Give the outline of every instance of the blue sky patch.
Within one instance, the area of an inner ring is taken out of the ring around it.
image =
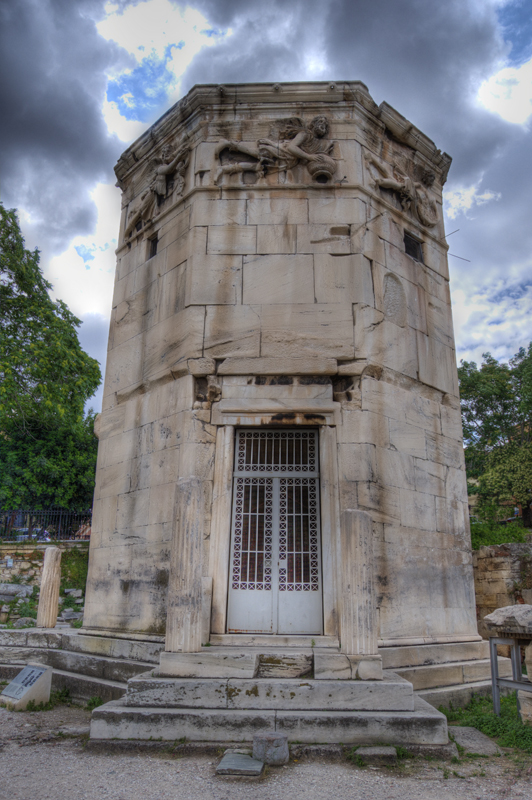
[[[165,48],[164,59],[159,59],[154,52],[145,58],[141,62],[134,70],[121,76],[117,79],[109,82],[107,90],[107,100],[116,103],[122,116],[128,120],[146,122],[160,106],[164,105],[175,80],[175,76],[167,67],[174,48],[181,49],[185,43],[181,41],[177,44],[172,44]]]
[[[79,245],[74,247],[74,248],[78,254],[83,260],[85,264],[89,261],[93,261],[95,257],[94,252],[96,248],[95,246],[89,247],[85,245]]]
[[[502,27],[504,39],[512,45],[508,60],[510,66],[517,67],[529,60],[532,56],[532,18],[530,0],[516,0],[497,10],[498,20]]]

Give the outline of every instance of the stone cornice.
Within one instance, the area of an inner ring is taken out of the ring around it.
[[[220,121],[228,121],[225,115],[228,109],[251,105],[256,105],[265,109],[292,103],[330,106],[334,104],[349,106],[356,105],[379,124],[384,125],[397,140],[422,154],[441,172],[443,186],[451,163],[451,157],[437,149],[435,143],[384,101],[377,107],[362,81],[348,82],[317,82],[269,84],[264,83],[209,85],[195,85],[186,96],[173,106],[124,152],[117,163],[115,170],[119,185],[123,186],[124,181],[152,151],[155,145],[160,143],[169,135],[197,133],[198,114],[203,110],[209,108],[220,116]]]

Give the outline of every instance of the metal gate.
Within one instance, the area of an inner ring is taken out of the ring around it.
[[[322,595],[319,500],[319,464],[317,431],[307,429],[281,430],[243,429],[237,431],[233,491],[232,535],[228,613],[228,632],[245,632],[291,634],[322,634]]]

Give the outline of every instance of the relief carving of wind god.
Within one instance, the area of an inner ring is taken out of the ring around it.
[[[254,144],[248,144],[231,140],[221,139],[214,154],[221,160],[215,176],[215,183],[219,184],[225,175],[242,174],[244,183],[254,183],[259,178],[264,178],[266,174],[286,172],[301,164],[305,166],[313,181],[323,184],[328,183],[335,173],[337,164],[332,155],[335,143],[326,138],[329,132],[329,122],[325,116],[317,116],[307,124],[300,118],[296,117],[278,121],[278,138],[260,139]]]
[[[176,151],[174,147],[170,145],[163,147],[160,157],[151,159],[147,168],[149,184],[139,197],[132,202],[128,210],[127,222],[124,234],[124,239],[130,238],[135,229],[139,230],[152,222],[155,217],[160,213],[161,207],[169,196],[176,199],[182,195],[185,184],[185,176],[190,158],[190,147],[187,142]],[[147,179],[145,171],[138,182],[143,182]]]
[[[392,167],[371,155],[366,155],[366,162],[372,175],[374,187],[390,190],[398,195],[403,211],[412,213],[422,225],[429,228],[435,226],[438,221],[438,212],[436,204],[431,198],[427,190],[431,187],[435,179],[434,173],[424,170],[420,181],[415,181],[395,165]]]

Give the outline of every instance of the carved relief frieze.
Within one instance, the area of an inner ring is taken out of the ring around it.
[[[412,216],[424,226],[430,228],[435,226],[438,221],[438,208],[429,191],[435,180],[434,172],[407,164],[406,159],[396,158],[391,165],[369,153],[365,157],[366,163],[370,177],[370,184],[375,191],[381,189],[391,191],[398,199],[402,210]]]
[[[135,230],[140,230],[153,222],[168,199],[174,201],[183,194],[186,172],[190,159],[190,146],[187,142],[179,147],[171,145],[166,145],[162,148],[160,156],[152,158],[135,182],[139,186],[145,185],[144,190],[129,204],[125,230],[124,239],[129,239]]]
[[[242,174],[242,183],[254,183],[269,174],[289,172],[299,165],[304,165],[312,181],[319,184],[328,184],[336,172],[337,163],[332,154],[335,142],[327,139],[329,131],[329,121],[324,115],[314,117],[308,124],[298,117],[279,120],[275,123],[270,138],[262,138],[250,143],[221,139],[214,153],[219,162],[214,179],[216,184],[221,184],[225,175]]]

